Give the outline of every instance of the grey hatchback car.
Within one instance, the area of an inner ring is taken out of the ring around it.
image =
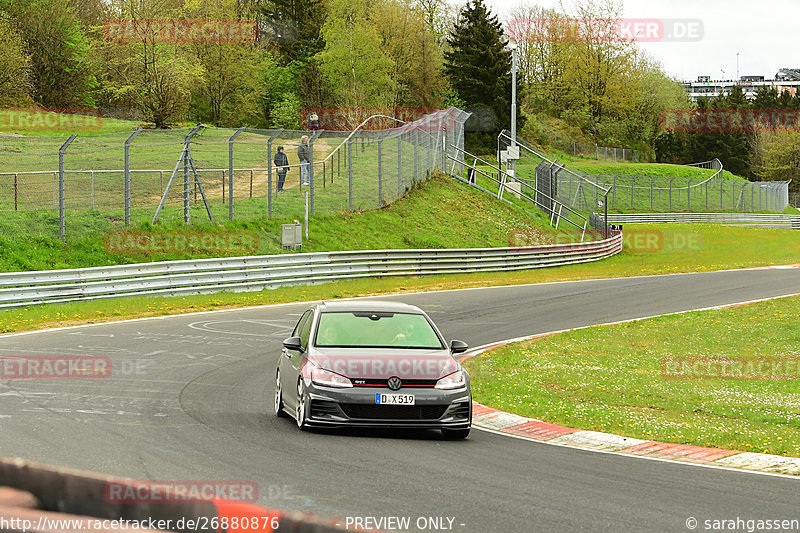
[[[293,416],[299,428],[348,426],[439,429],[447,439],[465,439],[470,432],[472,412],[469,376],[453,355],[468,350],[465,343],[455,340],[448,345],[427,314],[417,307],[401,303],[365,300],[340,301],[314,304],[302,314],[290,338],[285,340],[277,363],[274,408],[277,416]]]

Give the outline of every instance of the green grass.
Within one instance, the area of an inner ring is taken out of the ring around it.
[[[667,378],[661,371],[666,358],[743,358],[749,360],[798,360],[800,341],[800,298],[789,298],[723,310],[688,313],[611,326],[598,326],[502,347],[467,361],[466,365],[472,377],[473,394],[477,401],[500,409],[570,427],[614,433],[637,438],[800,457],[800,425],[797,364],[793,365],[795,379],[751,379]]]
[[[428,168],[435,166],[438,153],[413,146],[407,141],[388,140],[383,143],[379,169],[378,142],[358,138],[352,145],[352,205],[350,195],[347,148],[335,151],[344,137],[338,132],[315,140],[315,211],[322,215],[351,210],[376,209],[399,198],[417,183],[427,178]],[[57,234],[58,180],[58,147],[66,138],[46,137],[0,137],[0,231],[42,233],[51,236]],[[124,149],[127,133],[80,137],[67,150],[65,158],[65,199],[68,239],[91,231],[115,229],[124,214]],[[273,196],[273,216],[290,220],[303,216],[305,187],[299,185],[299,168],[292,168],[287,177],[285,193],[275,196],[278,174],[268,172],[269,157],[265,132],[245,131],[234,142],[234,179],[235,217],[239,222],[257,219],[268,210],[267,199],[271,189]],[[183,140],[189,129],[163,131],[145,130],[133,142],[130,149],[132,221],[136,224],[151,220],[167,188],[181,152]],[[228,219],[226,198],[230,195],[227,173],[230,136],[234,130],[208,128],[192,142],[192,155],[201,181],[216,219]],[[183,173],[179,171],[167,197],[161,220],[178,220],[182,217]],[[278,145],[285,147],[290,164],[297,164],[296,149],[300,139],[295,132],[287,132],[272,142],[273,155]],[[206,216],[198,188],[192,182],[189,195],[194,213],[201,219]]]
[[[534,237],[530,244],[547,242],[548,227],[545,220],[534,218],[481,192],[444,177],[436,177],[419,185],[404,198],[383,209],[360,212],[344,212],[310,217],[309,238],[302,248],[302,252],[396,248],[450,248],[507,246],[514,230]],[[115,224],[109,229],[109,215],[97,213],[68,218],[68,228],[74,232],[76,225],[82,225],[80,236],[63,242],[54,236],[32,236],[26,233],[7,231],[0,234],[0,247],[5,251],[0,257],[0,271],[44,270],[139,262],[210,257],[206,254],[182,253],[139,255],[121,255],[108,250],[104,247],[104,233],[110,229],[123,230],[122,213],[112,213]],[[266,199],[237,201],[237,210],[247,222],[227,222],[227,204],[214,203],[214,218],[225,222],[217,224],[197,223],[190,227],[194,231],[217,233],[227,230],[250,230],[258,235],[257,255],[282,253],[280,238],[280,224],[291,222],[291,218],[265,216]],[[155,232],[188,229],[180,221],[168,221],[155,227],[147,223],[137,225],[133,230]],[[17,219],[12,223],[7,216],[0,226],[10,227],[16,224],[29,228],[37,221],[30,217]],[[51,213],[49,224],[57,224],[57,217]],[[244,255],[235,249],[228,255]]]
[[[607,201],[610,212],[771,212],[773,207],[761,189],[751,186],[750,182],[727,171],[723,171],[719,177],[709,180],[715,174],[716,170],[679,165],[652,163],[612,163],[582,160],[570,162],[566,168],[584,176],[588,183],[567,172],[560,172],[558,183],[558,200],[585,214],[602,211],[601,203],[605,189],[612,188]],[[535,179],[535,168],[542,162],[540,158],[523,150],[523,157],[517,163],[517,175],[520,180],[533,183]],[[489,167],[480,167],[487,172]]]
[[[0,311],[0,333],[145,316],[158,316],[186,312],[298,301],[410,292],[601,278],[708,271],[730,268],[800,263],[800,231],[703,225],[668,225],[625,226],[631,239],[636,230],[645,230],[645,243],[648,235],[659,231],[668,246],[656,251],[627,244],[623,253],[599,262],[525,271],[460,274],[456,275],[353,280],[306,287],[291,287],[248,293],[226,293],[175,298],[147,297],[48,305]],[[359,220],[352,220],[345,234],[353,232]],[[370,212],[355,216],[369,218]]]

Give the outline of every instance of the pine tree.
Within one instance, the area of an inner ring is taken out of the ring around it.
[[[451,35],[448,40],[451,50],[445,53],[445,72],[458,95],[471,108],[491,110],[494,120],[474,120],[480,116],[471,119],[467,125],[469,129],[486,131],[507,128],[510,124],[511,71],[511,52],[501,24],[496,15],[492,14],[481,0],[474,0],[463,8]]]
[[[320,32],[327,15],[326,6],[324,0],[249,0],[255,7],[250,8],[258,13],[260,19],[261,29],[268,37],[276,42],[282,55],[289,60],[305,61],[323,49],[324,45]]]

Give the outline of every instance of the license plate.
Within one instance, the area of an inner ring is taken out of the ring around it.
[[[415,396],[412,394],[384,394],[376,393],[376,404],[381,405],[415,405]]]

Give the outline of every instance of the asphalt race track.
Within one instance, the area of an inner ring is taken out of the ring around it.
[[[438,432],[299,432],[292,419],[279,419],[271,414],[274,364],[279,348],[305,305],[294,305],[190,315],[0,337],[0,355],[90,355],[110,357],[114,375],[106,379],[0,381],[0,455],[142,479],[159,480],[247,480],[259,483],[260,505],[303,510],[329,517],[411,517],[412,532],[419,517],[454,517],[452,530],[470,532],[591,531],[686,531],[689,516],[701,521],[716,519],[800,519],[800,480],[591,452],[526,441],[476,430],[463,442],[444,442]],[[391,297],[426,309],[448,337],[465,340],[472,346],[535,333],[800,292],[800,268],[786,268],[606,280],[416,294]]]

